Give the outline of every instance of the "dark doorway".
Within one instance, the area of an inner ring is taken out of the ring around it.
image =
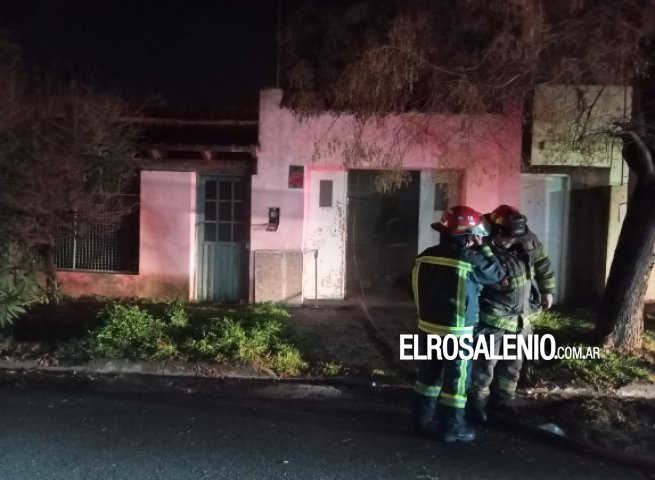
[[[411,181],[406,185],[389,193],[378,193],[375,188],[375,178],[381,172],[372,170],[350,170],[348,176],[348,212],[347,235],[346,270],[347,277],[346,294],[349,298],[363,293],[368,296],[402,300],[411,299],[411,271],[418,246],[418,232],[420,173],[416,171],[410,172]]]

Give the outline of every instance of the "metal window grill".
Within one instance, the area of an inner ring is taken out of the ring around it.
[[[224,179],[219,181],[213,180],[207,180],[205,186],[204,212],[205,216],[204,227],[204,242],[242,242],[246,237],[246,231],[244,227],[244,218],[247,214],[244,200],[244,185],[241,179]]]
[[[74,223],[73,228],[58,228],[56,234],[56,244],[55,261],[57,268],[63,269],[138,273],[139,249],[139,195],[113,195],[106,210],[98,214],[98,221],[80,227]],[[117,217],[114,212],[120,212],[128,212]]]

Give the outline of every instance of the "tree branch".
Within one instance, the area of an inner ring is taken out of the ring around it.
[[[655,185],[655,168],[650,150],[641,138],[633,131],[623,131],[620,135],[624,142],[623,153],[623,157],[628,165],[638,177],[648,185]]]

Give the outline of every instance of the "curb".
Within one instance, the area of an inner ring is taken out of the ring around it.
[[[79,374],[160,377],[195,379],[235,380],[252,381],[275,384],[301,384],[321,386],[388,389],[402,389],[410,387],[397,378],[381,377],[345,376],[323,377],[308,376],[302,377],[281,377],[270,371],[244,366],[229,366],[211,363],[195,362],[180,362],[148,361],[116,359],[95,359],[83,364],[55,365],[46,365],[36,360],[14,360],[0,359],[0,371],[13,371],[54,373],[75,375]]]
[[[35,360],[10,361],[6,359],[0,359],[0,386],[13,383],[17,374],[22,374],[36,384],[52,380],[58,383],[85,380],[93,381],[96,390],[103,391],[108,382],[114,382],[111,391],[140,392],[179,392],[190,394],[230,397],[235,394],[279,400],[321,400],[339,398],[344,400],[385,399],[384,403],[393,404],[386,395],[401,392],[404,396],[403,385],[391,383],[378,384],[375,379],[360,377],[280,377],[248,367],[236,368],[213,365],[167,364],[163,362],[114,360],[95,360],[83,365],[66,365],[48,366]]]
[[[107,375],[114,374],[136,377],[142,376],[155,377],[210,379],[223,380],[249,380],[264,384],[263,393],[278,399],[285,398],[293,399],[300,398],[329,399],[341,395],[338,387],[345,387],[406,390],[414,389],[412,385],[404,384],[381,383],[362,377],[336,377],[330,378],[302,377],[283,378],[248,367],[239,368],[204,364],[194,364],[117,360],[93,360],[84,365],[60,366],[47,366],[33,360],[8,361],[0,358],[0,370],[34,372]],[[490,412],[490,416],[508,426],[547,440],[551,443],[562,446],[630,467],[655,471],[655,461],[646,458],[618,452],[566,436],[560,435],[495,412]],[[587,392],[587,396],[597,392],[581,389],[572,389],[568,392]],[[288,391],[279,391],[275,388],[286,384],[292,388]]]
[[[165,362],[160,362],[117,359],[94,359],[84,364],[68,365],[44,365],[35,360],[11,360],[1,359],[0,364],[0,370],[10,370],[43,371],[57,373],[120,374],[131,374],[155,376],[186,377],[215,378],[229,378],[249,380],[267,379],[271,380],[279,378],[273,373],[246,367],[233,367],[207,363]]]
[[[655,399],[655,384],[649,383],[640,383],[634,382],[614,390],[610,389],[574,388],[575,387],[529,388],[519,390],[531,396],[545,396],[563,398],[597,398],[614,397],[628,399]]]

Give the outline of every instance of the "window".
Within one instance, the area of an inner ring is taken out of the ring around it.
[[[240,242],[246,239],[247,231],[244,225],[248,220],[244,198],[246,194],[244,181],[240,178],[207,179],[205,183],[204,198],[204,242]]]
[[[319,187],[319,207],[332,207],[333,197],[333,182],[330,180],[320,180]]]
[[[96,271],[137,273],[139,260],[139,220],[140,216],[139,201],[139,193],[134,194],[112,195],[104,212],[99,212],[98,221],[82,225],[74,220],[71,226],[58,228],[56,234],[55,263],[58,269],[85,270]],[[115,212],[124,212],[119,216]]]
[[[449,184],[445,183],[435,183],[434,211],[444,211],[448,209]]]

